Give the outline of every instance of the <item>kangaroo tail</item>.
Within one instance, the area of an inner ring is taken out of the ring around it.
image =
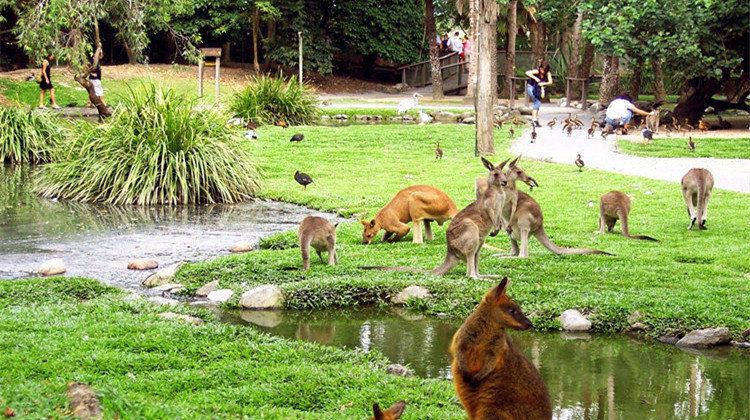
[[[407,272],[429,274],[429,271],[410,267],[396,266],[360,266],[359,269],[368,270],[396,271],[397,272]]]
[[[632,235],[629,233],[628,214],[622,209],[618,209],[618,216],[620,220],[622,233],[625,237],[633,239],[644,240],[658,242],[660,241],[656,239],[645,235]]]
[[[636,239],[640,240],[644,240],[656,242],[661,242],[657,239],[649,236],[643,235],[628,235],[628,238]]]
[[[444,262],[439,266],[432,270],[430,273],[436,276],[441,276],[445,274],[453,268],[460,260],[449,250],[446,255]]]
[[[572,255],[576,254],[585,255],[591,254],[614,255],[600,250],[580,248],[571,248],[561,247],[555,244],[551,241],[542,227],[535,234],[535,236],[539,242],[552,252],[558,255]]]

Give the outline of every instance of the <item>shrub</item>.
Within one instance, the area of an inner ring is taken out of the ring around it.
[[[54,116],[43,112],[33,112],[27,109],[0,107],[0,159],[5,163],[41,163],[50,161],[52,150],[62,141],[63,133]]]
[[[99,125],[83,122],[77,123],[72,139],[61,152],[60,162],[46,165],[42,169],[35,186],[37,193],[47,197],[57,197],[90,202],[97,201],[115,204],[136,204],[140,205],[236,202],[250,197],[257,191],[260,175],[242,148],[242,142],[246,141],[241,131],[226,126],[227,117],[214,110],[194,111],[192,102],[170,90],[150,85],[135,90],[131,89],[111,118]]]
[[[302,125],[316,122],[319,112],[317,96],[311,88],[299,84],[297,78],[293,77],[286,81],[266,75],[252,77],[249,85],[243,90],[235,94],[230,106],[231,111],[238,116],[260,125],[267,124],[273,124],[279,121],[284,121],[292,125]]]

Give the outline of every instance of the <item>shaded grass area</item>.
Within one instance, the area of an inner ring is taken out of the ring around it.
[[[697,148],[693,151],[689,150],[686,137],[678,138],[658,138],[648,144],[626,140],[620,140],[617,147],[623,152],[639,156],[658,157],[702,157],[725,158],[735,158],[750,159],[750,138],[692,138]]]
[[[603,249],[617,256],[554,256],[532,238],[529,260],[493,257],[499,251],[483,250],[480,273],[510,276],[514,280],[513,295],[541,330],[558,329],[557,315],[573,307],[589,314],[597,332],[620,331],[626,327],[628,314],[639,310],[650,334],[677,333],[700,327],[727,325],[735,335],[750,326],[750,282],[746,279],[750,272],[750,230],[736,228],[746,208],[748,195],[717,190],[712,197],[708,231],[688,231],[684,205],[678,184],[589,170],[579,173],[574,166],[522,161],[522,166],[542,185],[532,193],[544,211],[546,232],[559,245]],[[356,126],[342,127],[294,127],[307,136],[301,144],[288,143],[291,131],[273,127],[262,127],[260,140],[252,148],[266,177],[261,195],[265,198],[283,200],[345,215],[369,218],[401,188],[422,183],[441,187],[462,208],[474,198],[474,179],[487,173],[473,154],[473,126],[447,125],[409,126],[404,125]],[[266,246],[275,248],[188,265],[177,276],[191,291],[213,279],[238,292],[230,305],[236,305],[240,293],[254,285],[268,283],[279,284],[289,295],[288,308],[320,308],[380,303],[405,286],[416,283],[432,290],[434,298],[413,305],[429,314],[444,313],[460,318],[468,314],[492,283],[465,279],[463,263],[443,278],[422,274],[360,270],[363,265],[405,266],[430,270],[442,262],[445,254],[445,227],[435,229],[436,241],[423,245],[410,244],[411,234],[402,243],[361,246],[361,226],[355,222],[338,225],[339,267],[328,267],[316,262],[307,274],[298,270],[301,260],[293,231],[265,240]],[[597,235],[598,198],[614,188],[633,195],[630,229],[635,234],[646,234],[662,240],[657,244],[628,239],[617,234]],[[305,191],[292,179],[295,169],[309,173],[316,181]],[[507,128],[496,131],[496,150],[508,150]],[[508,240],[500,236],[487,242],[508,254]],[[446,154],[442,161],[434,160],[434,142],[439,141]],[[509,157],[501,152],[493,161]]]
[[[65,391],[68,381],[80,381],[90,384],[98,393],[106,418],[219,418],[247,416],[257,418],[364,418],[370,413],[373,400],[387,404],[402,399],[410,401],[405,418],[463,418],[463,413],[449,381],[395,377],[384,374],[385,358],[376,352],[364,353],[275,338],[246,327],[210,322],[198,327],[157,317],[158,313],[168,310],[189,313],[210,321],[214,316],[207,311],[188,307],[166,308],[146,303],[142,300],[127,301],[120,290],[84,278],[51,278],[0,282],[0,375],[0,406],[13,408],[19,418],[70,417]]]

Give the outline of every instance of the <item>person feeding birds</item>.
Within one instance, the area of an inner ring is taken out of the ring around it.
[[[537,127],[541,127],[538,120],[538,115],[541,105],[541,101],[545,96],[545,86],[550,85],[553,83],[549,64],[540,63],[540,65],[535,69],[529,70],[525,73],[528,78],[527,83],[527,94],[532,103],[532,124]]]
[[[646,116],[650,115],[653,113],[658,113],[658,111],[652,111],[651,113],[640,109],[633,104],[633,99],[627,94],[622,94],[618,96],[608,105],[605,116],[605,121],[607,125],[604,131],[609,132],[613,132],[618,128],[625,127],[631,120],[634,113],[639,115]]]

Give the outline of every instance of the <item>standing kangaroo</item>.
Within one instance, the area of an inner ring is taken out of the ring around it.
[[[707,169],[699,168],[692,168],[681,178],[682,193],[687,206],[688,214],[690,218],[690,223],[687,230],[692,229],[697,220],[699,224],[699,229],[703,230],[707,229],[706,225],[707,213],[707,207],[711,194],[714,183],[713,175]]]
[[[361,221],[364,228],[363,233],[363,243],[370,244],[381,228],[385,230],[383,241],[396,242],[408,233],[410,229],[407,223],[412,221],[414,230],[413,243],[423,243],[422,222],[424,226],[426,240],[432,240],[433,236],[430,225],[430,221],[435,221],[440,225],[455,216],[458,211],[454,202],[442,191],[432,186],[416,185],[400,190],[393,199],[382,209],[376,215],[371,221]]]
[[[613,255],[599,250],[580,248],[567,248],[558,246],[551,241],[544,230],[542,212],[539,204],[530,196],[526,193],[516,189],[516,180],[520,179],[531,186],[536,183],[526,172],[517,165],[520,156],[510,163],[506,174],[507,184],[503,189],[506,196],[502,211],[505,228],[509,233],[511,245],[511,256],[529,257],[528,244],[529,234],[534,235],[540,243],[552,252],[558,255],[583,254],[596,254]],[[520,239],[520,249],[518,243]]]
[[[605,225],[608,232],[612,232],[614,226],[619,219],[621,223],[621,228],[623,236],[629,238],[653,241],[659,242],[657,239],[643,235],[630,235],[628,225],[628,219],[631,206],[631,200],[627,195],[619,191],[610,191],[602,196],[600,199],[599,233],[605,233]]]
[[[328,252],[328,265],[334,266],[337,262],[336,243],[336,234],[335,230],[336,226],[332,224],[324,218],[315,216],[306,216],[299,226],[298,233],[303,262],[303,269],[308,270],[310,265],[309,258],[310,247],[314,248],[322,263],[323,259],[321,254],[324,250]]]
[[[506,292],[510,282],[506,276],[499,284],[488,291],[481,302],[465,321],[453,337],[450,350],[453,357],[452,366],[453,381],[460,400],[470,419],[514,419],[546,420],[552,418],[552,410],[546,386],[539,372],[534,366],[514,345],[505,329],[526,330],[532,328],[532,323],[524,314],[518,304],[508,297]]]

